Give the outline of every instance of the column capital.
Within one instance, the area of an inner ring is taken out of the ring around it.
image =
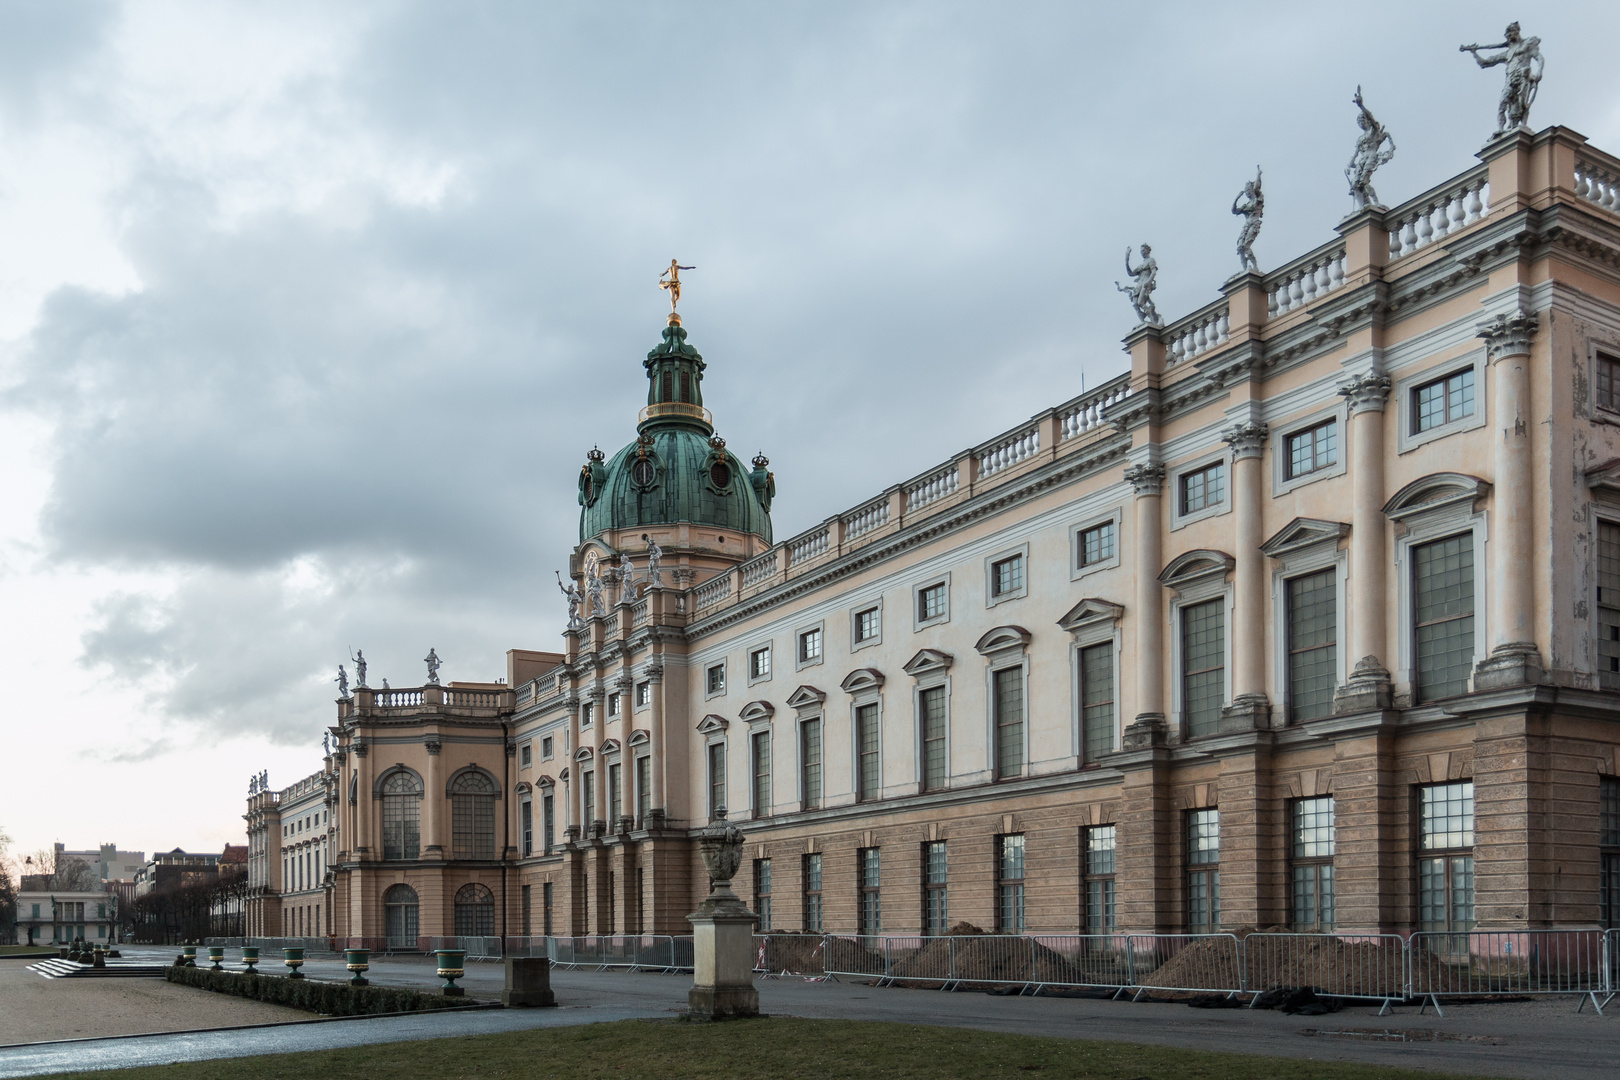
[[[1132,485],[1136,496],[1154,496],[1160,494],[1165,475],[1165,467],[1159,464],[1143,464],[1128,467],[1124,473],[1124,479]]]
[[[1534,314],[1517,309],[1512,312],[1501,314],[1489,320],[1476,325],[1477,336],[1485,340],[1487,344],[1488,361],[1493,363],[1504,357],[1530,354],[1532,339],[1539,328],[1539,318]]]
[[[1369,372],[1364,374],[1351,376],[1339,383],[1337,392],[1347,399],[1352,414],[1367,411],[1382,412],[1385,407],[1392,383],[1389,376],[1376,372]]]
[[[1221,438],[1232,447],[1235,460],[1261,457],[1269,432],[1268,425],[1263,422],[1245,421],[1230,426],[1222,432]]]
[[[427,752],[431,756],[435,756],[440,753],[442,744],[439,736],[428,736],[424,738],[424,746]]]

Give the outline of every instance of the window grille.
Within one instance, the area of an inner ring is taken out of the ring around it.
[[[1025,889],[1025,837],[1020,834],[1002,836],[998,838],[996,928],[998,932],[1021,933],[1025,927],[1024,911]]]
[[[813,810],[820,808],[822,788],[821,718],[806,719],[800,726],[802,803],[803,810]]]
[[[820,658],[822,654],[822,632],[820,628],[803,631],[799,636],[799,659],[801,663],[812,661]]]
[[[749,679],[760,679],[769,675],[771,670],[769,646],[751,651],[749,655]]]
[[[996,775],[999,780],[1022,776],[1024,764],[1024,669],[1020,666],[998,670],[993,673],[993,702],[996,737]]]
[[[724,664],[714,664],[707,669],[706,678],[707,693],[716,694],[723,692],[725,688],[725,671]]]
[[[1286,581],[1288,656],[1288,699],[1289,719],[1296,721],[1323,717],[1330,714],[1337,677],[1336,648],[1336,608],[1337,574],[1333,568]]]
[[[1334,929],[1335,915],[1333,858],[1335,851],[1334,801],[1331,796],[1295,800],[1292,804],[1292,851],[1291,881],[1293,930],[1301,932],[1328,932]]]
[[[1115,749],[1115,687],[1113,645],[1111,641],[1081,648],[1080,653],[1082,743],[1085,761],[1094,762]]]
[[[856,730],[859,756],[857,782],[857,800],[864,801],[878,798],[881,794],[881,764],[880,755],[881,743],[878,704],[859,705],[856,709]]]
[[[1472,781],[1423,786],[1419,791],[1419,929],[1425,931],[1466,931],[1474,926],[1474,794]]]
[[[640,826],[645,828],[651,810],[651,755],[636,758],[636,779],[637,821]]]
[[[1306,430],[1289,435],[1287,439],[1287,474],[1290,479],[1323,469],[1336,463],[1338,451],[1337,423],[1336,418]]]
[[[991,567],[991,597],[1000,597],[1021,591],[1024,587],[1025,575],[1024,558],[1021,553],[995,562]]]
[[[753,755],[753,814],[756,818],[770,816],[772,808],[771,767],[771,732],[766,730],[753,733],[751,738]]]
[[[940,582],[921,589],[917,592],[918,604],[918,621],[924,622],[943,617],[946,612],[946,583]]]
[[[1620,524],[1600,520],[1598,524],[1596,576],[1596,598],[1598,625],[1596,666],[1600,673],[1620,674]]]
[[[1414,668],[1415,691],[1419,703],[1468,691],[1474,647],[1474,553],[1472,533],[1465,533],[1412,548],[1412,585]]]
[[[495,819],[496,789],[493,781],[481,772],[469,771],[460,774],[453,780],[450,789],[452,808],[452,842],[454,858],[486,860],[495,859]]]
[[[621,696],[619,692],[612,692],[607,695],[606,704],[606,715],[611,718],[619,716],[621,711]]]
[[[1421,385],[1413,390],[1413,434],[1420,433],[1475,414],[1475,388],[1474,371],[1472,367]]]
[[[803,892],[804,932],[819,933],[823,931],[822,878],[822,856],[819,852],[803,855]]]
[[[1188,737],[1214,734],[1217,730],[1225,693],[1224,673],[1225,645],[1224,623],[1225,598],[1218,598],[1181,609],[1182,637],[1183,701]]]
[[[876,639],[881,632],[880,609],[875,606],[858,612],[856,616],[855,633],[855,642],[859,643]]]
[[[1216,462],[1199,469],[1182,474],[1179,479],[1180,514],[1184,515],[1196,512],[1223,503],[1225,493],[1224,462]]]
[[[707,750],[709,798],[709,815],[712,819],[720,809],[726,809],[726,748],[724,743],[710,744]]]
[[[864,848],[858,850],[859,890],[859,934],[864,937],[875,935],[881,932],[881,898],[880,891],[881,881],[880,848]]]
[[[456,937],[488,937],[494,935],[494,898],[490,888],[478,883],[470,883],[458,889],[454,899],[454,916]]]
[[[943,936],[949,928],[947,887],[948,883],[947,847],[945,841],[924,842],[922,859],[923,871],[923,929],[926,936]]]
[[[580,821],[588,831],[596,817],[595,798],[595,784],[594,771],[587,770],[581,773],[581,814]]]
[[[525,799],[520,803],[520,827],[522,850],[523,857],[527,857],[533,855],[533,808],[531,800]]]
[[[1086,901],[1085,924],[1087,934],[1111,933],[1116,927],[1115,877],[1116,869],[1116,826],[1112,825],[1091,826],[1084,830],[1085,850],[1084,896]]]
[[[1594,401],[1600,407],[1612,410],[1620,409],[1620,360],[1604,354],[1597,354],[1594,364]]]
[[[1187,930],[1191,933],[1213,933],[1219,931],[1220,921],[1219,862],[1219,810],[1211,808],[1188,811],[1186,817],[1187,911]]]
[[[555,846],[555,804],[553,795],[548,794],[542,798],[542,810],[543,828],[542,839],[544,846],[544,851],[549,854]]]
[[[772,927],[771,904],[771,859],[754,860],[754,911],[759,917],[757,933],[769,933]]]
[[[383,786],[382,811],[384,860],[415,860],[420,855],[420,811],[422,796],[422,788],[419,780],[411,774],[398,770],[386,779]]]
[[[944,685],[922,689],[918,695],[923,756],[923,790],[930,791],[945,788],[948,779],[946,704]]]
[[[646,707],[650,701],[650,681],[644,681],[636,684],[634,689],[635,699],[635,706],[638,708]]]
[[[1600,777],[1600,921],[1604,928],[1620,928],[1620,777]]]
[[[1114,522],[1110,521],[1093,526],[1082,531],[1078,548],[1079,564],[1081,568],[1105,562],[1112,559],[1116,552],[1116,534]]]
[[[607,768],[608,788],[608,804],[606,816],[609,821],[615,820],[622,815],[622,772],[621,763],[609,763]]]

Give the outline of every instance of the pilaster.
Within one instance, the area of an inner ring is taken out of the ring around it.
[[[1163,723],[1165,718],[1164,678],[1163,669],[1162,586],[1158,579],[1158,569],[1162,563],[1161,514],[1161,490],[1165,475],[1165,467],[1156,463],[1134,465],[1125,470],[1125,478],[1135,490],[1136,580],[1137,592],[1135,610],[1131,615],[1135,622],[1136,720]]]
[[[1221,436],[1233,451],[1234,601],[1234,624],[1231,636],[1234,672],[1232,704],[1222,709],[1221,730],[1254,730],[1269,727],[1270,705],[1266,690],[1265,668],[1268,580],[1263,551],[1263,453],[1268,434],[1266,423],[1246,419],[1227,428]]]
[[[1393,687],[1387,664],[1387,554],[1384,478],[1384,411],[1391,384],[1389,377],[1375,368],[1350,376],[1338,385],[1349,406],[1349,454],[1351,458],[1352,510],[1348,623],[1350,640],[1347,656],[1356,658],[1346,683],[1335,690],[1334,713],[1349,714],[1389,708]]]

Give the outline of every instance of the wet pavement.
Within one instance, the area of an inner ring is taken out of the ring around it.
[[[1610,1080],[1620,1069],[1620,998],[1602,1018],[1570,997],[1484,1005],[1447,1004],[1443,1019],[1410,1005],[1380,1018],[1375,1005],[1352,1005],[1333,1015],[1306,1017],[1250,1010],[1197,1010],[1174,1004],[1115,1002],[1100,998],[1020,997],[874,987],[858,983],[789,979],[759,979],[762,1009],[769,1014],[955,1026],[1033,1035],[1107,1040],[1317,1060],[1353,1061],[1441,1071],[1545,1080]],[[38,1075],[70,1069],[103,1069],[269,1053],[280,1053],[671,1015],[683,1011],[691,976],[619,972],[556,971],[552,982],[562,1008],[510,1009],[323,1021],[232,1030],[53,1043],[0,1049],[0,1078]],[[432,989],[438,982],[429,959],[376,959],[369,974],[375,983]],[[503,977],[501,965],[469,963],[463,983],[473,999],[497,998]],[[336,979],[345,975],[341,961],[315,959],[304,965],[311,977]],[[126,980],[105,980],[112,993]]]

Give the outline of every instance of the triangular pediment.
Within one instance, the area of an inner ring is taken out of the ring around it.
[[[1402,488],[1385,504],[1383,511],[1388,518],[1398,521],[1419,514],[1462,505],[1471,506],[1473,502],[1489,493],[1491,486],[1489,482],[1473,475],[1447,472],[1430,474],[1413,481]]]
[[[1590,489],[1601,490],[1620,495],[1620,459],[1612,459],[1585,471],[1584,476]]]
[[[915,676],[948,669],[954,661],[953,654],[930,648],[923,648],[902,667],[905,673]]]
[[[696,729],[700,734],[707,735],[725,731],[729,725],[728,720],[715,714],[708,714],[697,725]]]
[[[982,655],[1006,649],[1027,646],[1032,637],[1031,633],[1023,627],[1014,625],[997,626],[986,633],[975,643],[976,650]]]
[[[762,700],[757,700],[745,704],[740,712],[740,718],[745,722],[750,723],[770,720],[774,714],[775,708],[772,703]]]
[[[1084,598],[1058,621],[1059,627],[1071,633],[1096,626],[1115,623],[1122,617],[1125,609],[1122,605],[1097,598]]]
[[[1347,523],[1311,518],[1300,517],[1294,519],[1261,545],[1261,551],[1268,556],[1276,557],[1318,544],[1329,543],[1337,544],[1339,540],[1349,534],[1351,528]]]
[[[1178,556],[1168,564],[1158,577],[1161,583],[1172,588],[1180,589],[1195,583],[1224,575],[1233,569],[1235,561],[1231,555],[1214,549],[1196,549]]]
[[[536,781],[536,786],[542,790],[548,790],[555,787],[555,780],[549,775],[540,775]]]
[[[610,738],[604,741],[601,747],[602,754],[617,753],[620,749],[620,744],[619,740]]]
[[[840,688],[848,693],[855,693],[864,690],[881,688],[885,680],[883,673],[873,668],[858,668],[850,673],[840,684]]]
[[[827,695],[813,686],[801,685],[788,697],[786,704],[790,707],[796,709],[814,708],[823,704]]]

